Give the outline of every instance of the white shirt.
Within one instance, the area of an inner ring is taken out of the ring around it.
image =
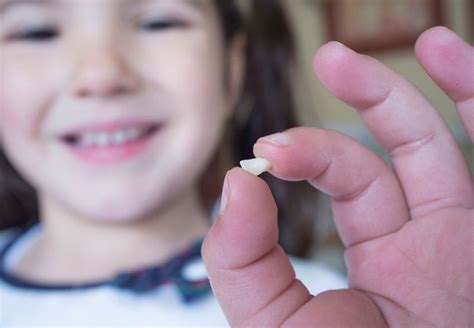
[[[217,326],[229,326],[219,306],[216,299],[211,293],[189,304],[183,302],[175,287],[170,285],[163,285],[151,292],[137,294],[111,286],[102,286],[86,289],[58,290],[39,290],[14,286],[0,279],[0,327],[7,327],[100,327],[122,327],[126,326],[143,327],[172,326],[176,327]],[[326,290],[344,288],[348,287],[346,279],[322,266],[302,259],[290,258],[298,277],[308,288],[313,295]],[[7,268],[15,265],[37,236],[40,228],[31,230],[15,243],[6,255],[5,262]],[[184,270],[190,277],[205,274],[204,267],[201,260],[193,262]],[[12,236],[12,231],[0,232],[0,247],[2,248]]]

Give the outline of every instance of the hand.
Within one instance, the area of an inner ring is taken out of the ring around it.
[[[316,75],[334,95],[358,110],[369,129],[391,157],[393,169],[375,154],[349,137],[336,132],[312,128],[298,128],[258,140],[254,148],[255,155],[269,159],[273,164],[271,174],[284,180],[307,180],[314,186],[331,195],[336,225],[346,249],[349,289],[329,291],[313,297],[297,279],[287,257],[277,243],[276,206],[267,185],[261,180],[236,167],[227,174],[225,185],[227,205],[207,235],[203,248],[203,255],[214,291],[230,323],[234,326],[354,327],[413,326],[466,327],[473,324],[474,273],[474,191],[471,173],[452,135],[430,103],[414,86],[372,58],[358,54],[337,43],[329,43],[321,48],[315,59]],[[445,28],[437,27],[425,32],[416,43],[416,54],[425,70],[456,104],[470,138],[474,140],[474,49]]]

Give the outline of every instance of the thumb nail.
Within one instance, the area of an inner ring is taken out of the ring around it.
[[[227,207],[230,195],[230,189],[228,179],[226,174],[224,181],[223,189],[221,197],[221,205],[219,213],[221,216],[225,211],[226,207]]]

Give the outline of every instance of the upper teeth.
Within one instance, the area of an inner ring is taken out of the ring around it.
[[[79,146],[85,147],[90,146],[94,146],[103,147],[113,145],[118,145],[126,143],[130,141],[135,140],[142,136],[147,132],[147,128],[139,128],[135,127],[131,128],[109,132],[85,132],[79,136],[77,142]]]

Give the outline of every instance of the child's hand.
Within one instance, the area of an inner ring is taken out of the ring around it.
[[[214,290],[230,323],[236,326],[243,325],[343,327],[413,326],[466,327],[473,324],[474,194],[471,173],[450,132],[428,100],[411,84],[373,59],[358,54],[338,44],[330,43],[322,48],[316,56],[315,67],[320,80],[339,98],[359,110],[361,116],[373,134],[390,155],[393,162],[393,169],[368,149],[340,133],[312,128],[297,128],[275,136],[259,140],[254,149],[256,156],[269,159],[273,164],[271,174],[286,180],[306,180],[331,195],[335,219],[342,239],[347,248],[346,259],[350,289],[326,292],[313,298],[295,276],[288,259],[277,243],[276,207],[267,185],[261,180],[240,169],[231,170],[226,177],[228,203],[224,212],[210,230],[203,247],[203,254]],[[472,140],[474,136],[474,49],[445,28],[434,28],[424,33],[416,44],[417,57],[430,76],[456,102],[459,113]]]

